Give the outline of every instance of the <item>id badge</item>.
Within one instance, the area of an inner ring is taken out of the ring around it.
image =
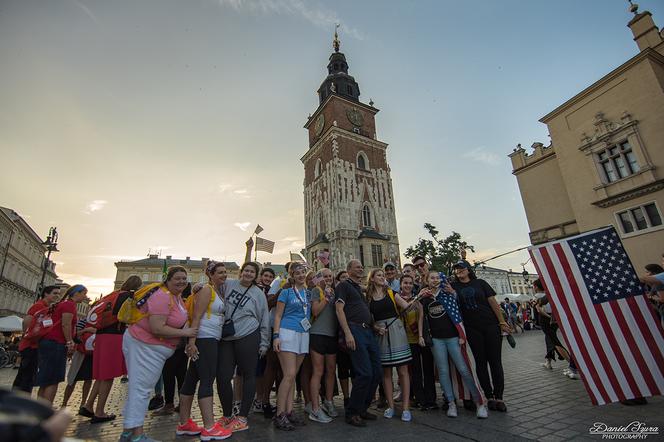
[[[304,331],[308,331],[311,327],[311,325],[308,319],[307,318],[303,318],[300,322],[301,325],[304,330]]]
[[[42,325],[45,327],[51,327],[53,324],[53,320],[51,319],[45,319],[42,321]]]

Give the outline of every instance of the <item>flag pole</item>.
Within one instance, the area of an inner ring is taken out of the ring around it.
[[[257,235],[254,231],[254,245],[255,249],[254,254],[254,261],[257,262]]]

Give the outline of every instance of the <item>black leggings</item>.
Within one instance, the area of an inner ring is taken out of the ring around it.
[[[198,396],[199,400],[213,395],[213,383],[216,376],[217,368],[219,343],[215,338],[197,338],[195,342],[199,355],[197,360],[190,363],[186,374],[184,382],[180,389],[180,394],[189,396],[193,396],[196,390],[196,386],[199,381]]]
[[[256,371],[260,338],[259,329],[240,339],[219,342],[217,369],[217,388],[225,417],[232,417],[233,389],[231,382],[237,365],[243,376],[242,401],[239,416],[247,417],[254,398],[256,385]]]
[[[504,390],[504,375],[501,358],[502,340],[501,332],[498,324],[490,323],[477,328],[466,326],[467,337],[473,354],[476,365],[476,373],[481,386],[487,399],[502,399]],[[489,367],[491,371],[491,377],[489,377]]]
[[[419,344],[410,344],[411,351],[413,358],[411,365],[411,395],[415,396],[415,401],[422,405],[430,406],[436,404],[436,393],[434,373],[434,361],[432,352],[430,347],[420,347]]]
[[[178,387],[182,387],[187,369],[188,358],[184,352],[184,348],[178,348],[172,356],[166,360],[162,372],[164,388],[164,398],[166,404],[174,404],[175,388],[175,383],[177,378]]]

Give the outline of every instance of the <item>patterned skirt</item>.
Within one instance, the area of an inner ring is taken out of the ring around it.
[[[389,319],[376,321],[377,324],[387,325],[388,323],[393,322],[383,336],[378,336],[381,359],[381,365],[384,367],[394,367],[408,364],[412,359],[410,347],[405,329],[402,321],[399,319],[393,321],[394,317]]]

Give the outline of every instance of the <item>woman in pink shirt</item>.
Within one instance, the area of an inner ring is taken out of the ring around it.
[[[187,272],[182,266],[174,266],[169,268],[163,285],[150,295],[143,307],[148,315],[128,328],[123,337],[123,350],[129,378],[128,395],[124,409],[124,430],[120,438],[120,442],[149,442],[154,441],[143,433],[143,425],[148,406],[150,395],[161,374],[165,362],[174,352],[179,340],[184,337],[195,337],[198,333],[196,328],[184,328],[187,321],[187,312],[181,297],[181,293],[187,285]]]

